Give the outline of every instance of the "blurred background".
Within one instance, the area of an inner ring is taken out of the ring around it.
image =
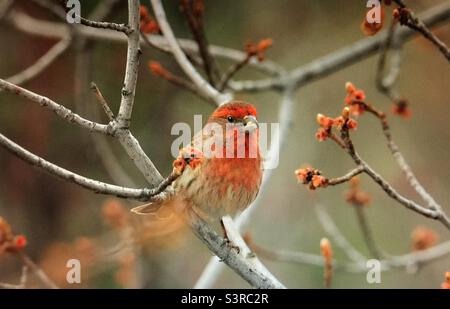
[[[146,224],[130,217],[127,210],[138,203],[102,196],[62,181],[28,165],[0,148],[0,215],[10,223],[15,233],[27,235],[26,253],[61,287],[115,288],[132,287],[159,288],[191,288],[212,256],[205,246],[179,222],[170,222],[170,227],[158,223],[136,230],[131,227]],[[365,91],[369,101],[388,113],[393,104],[375,88],[377,59],[375,55],[298,90],[295,97],[294,121],[289,131],[288,141],[280,151],[280,163],[262,194],[262,203],[246,228],[257,244],[267,248],[296,250],[319,254],[319,240],[326,235],[315,215],[314,199],[325,206],[342,232],[357,249],[369,256],[353,208],[344,200],[347,184],[316,191],[312,200],[310,192],[295,179],[294,170],[307,162],[331,177],[341,176],[355,166],[348,155],[331,142],[318,143],[314,137],[317,126],[315,119],[317,112],[336,117],[340,113],[345,95],[344,83],[350,80]],[[219,1],[205,0],[205,29],[210,43],[244,51],[245,42],[271,38],[275,42],[265,55],[289,70],[366,37],[359,28],[365,12],[365,1],[341,1],[271,0]],[[397,89],[411,104],[412,118],[405,119],[389,114],[393,137],[419,179],[435,199],[450,213],[450,159],[449,101],[450,65],[431,43],[419,36],[405,44],[402,54],[402,64]],[[1,93],[0,132],[29,150],[52,162],[85,176],[109,182],[121,181],[123,185],[145,186],[146,182],[115,140],[96,136],[67,123],[46,110],[18,96]],[[23,86],[101,123],[107,121],[89,90],[90,81],[96,82],[114,111],[118,111],[126,59],[126,44],[88,41],[88,46],[82,49],[81,38],[76,38],[71,47],[43,73]],[[173,73],[184,75],[170,56],[149,48],[143,48],[131,130],[164,176],[171,172],[171,143],[176,137],[169,134],[175,122],[193,123],[193,114],[202,114],[204,119],[214,110],[210,104],[152,74],[145,64],[150,60],[157,60]],[[389,254],[399,255],[411,252],[411,233],[418,225],[434,230],[441,243],[449,239],[449,232],[438,223],[410,211],[393,201],[368,177],[362,176],[361,189],[370,193],[372,202],[366,211],[377,244]],[[365,115],[352,137],[361,155],[401,193],[416,200],[421,200],[409,186],[387,148],[377,120]],[[367,284],[365,273],[352,274],[341,271],[335,273],[332,286],[336,288],[438,288],[444,279],[444,272],[450,270],[450,257],[422,266],[414,275],[400,269],[382,273],[382,284]],[[18,31],[6,17],[0,23],[0,74],[2,78],[11,76],[32,64],[58,41]],[[263,259],[263,263],[287,286],[293,288],[323,288],[323,268],[315,266],[284,263]],[[236,98],[252,102],[258,109],[260,122],[277,122],[280,95],[276,92],[236,93]],[[169,20],[178,38],[192,38],[178,1],[163,1]],[[0,258],[0,282],[16,282],[20,278],[21,262],[12,255],[2,254]],[[59,21],[57,17],[30,1],[17,0],[14,8],[39,19]],[[77,257],[82,263],[82,285],[67,285],[65,261]],[[227,268],[221,275],[215,287],[250,287],[238,276]],[[106,20],[125,22],[127,18],[126,1],[120,1]],[[409,0],[408,5],[418,13],[445,0]],[[237,74],[236,79],[256,79],[266,77],[249,67]],[[445,42],[450,45],[450,24],[432,29]],[[81,1],[82,15],[87,16],[100,1]],[[115,157],[125,173],[108,171],[108,160]],[[128,250],[125,239],[137,239],[137,245]],[[345,254],[335,247],[335,259],[346,260]],[[220,69],[225,70],[231,62],[219,61]],[[31,286],[40,286],[36,280]]]

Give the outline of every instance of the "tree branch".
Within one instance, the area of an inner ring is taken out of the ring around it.
[[[364,109],[376,117],[380,122],[382,129],[383,134],[387,141],[387,145],[398,165],[402,171],[405,175],[408,182],[413,189],[420,195],[423,200],[427,204],[430,209],[434,209],[442,212],[442,208],[434,199],[425,189],[418,180],[402,154],[399,149],[399,148],[392,138],[392,135],[390,131],[390,127],[385,113],[380,111],[370,104],[360,101],[356,101],[351,104],[362,105]]]
[[[17,95],[39,104],[40,106],[48,108],[54,112],[59,116],[70,123],[74,123],[81,127],[93,132],[111,135],[113,134],[108,126],[109,125],[100,124],[86,119],[76,114],[70,110],[55,102],[46,97],[37,94],[21,87],[15,85],[0,78],[0,89],[4,90]]]
[[[352,178],[360,174],[364,171],[364,167],[362,166],[358,166],[352,170],[345,175],[340,177],[334,178],[328,180],[327,185],[335,185],[342,184],[342,183],[350,181]]]
[[[384,255],[378,246],[373,236],[373,234],[368,222],[365,212],[364,206],[355,204],[353,206],[355,210],[360,228],[365,242],[368,249],[370,253],[374,258],[379,259],[384,256]]]
[[[372,37],[363,39],[329,54],[319,58],[305,65],[295,68],[288,73],[280,77],[255,81],[244,81],[234,85],[235,91],[259,91],[272,89],[277,90],[281,89],[286,84],[294,83],[298,88],[312,82],[325,77],[350,65],[358,62],[376,53],[385,41],[389,31],[383,31]],[[450,19],[450,2],[445,2],[435,6],[420,14],[420,17],[427,26],[433,26]],[[401,28],[396,35],[399,44],[413,38],[416,33],[414,30],[407,28]]]
[[[426,264],[450,255],[450,241],[445,242],[427,249],[403,255],[395,256],[390,256],[389,258],[380,260],[381,270],[384,271],[401,268],[408,268],[414,265]],[[263,258],[274,261],[321,267],[324,267],[323,258],[319,255],[297,251],[278,249],[270,249],[251,243],[248,245],[259,255]],[[352,273],[367,273],[366,259],[356,262],[344,262],[333,260],[333,268],[337,271],[344,271]]]
[[[406,6],[403,0],[394,0],[400,7],[397,11],[399,15],[398,17],[402,25],[405,25],[411,29],[416,31],[420,33],[427,39],[435,45],[448,61],[450,61],[450,49],[432,32],[430,30],[422,21],[422,20],[415,16],[415,14],[408,8]]]
[[[321,225],[325,231],[326,234],[332,239],[334,244],[341,248],[348,257],[348,258],[354,262],[364,261],[366,258],[356,249],[348,241],[338,228],[331,217],[326,210],[320,203],[315,203],[314,209]]]
[[[139,0],[128,0],[129,20],[129,26],[131,31],[128,35],[127,62],[126,66],[124,83],[119,111],[117,117],[118,126],[124,129],[128,129],[130,124],[132,111],[133,107],[138,73],[140,49],[140,37],[139,24],[140,20],[139,9]]]
[[[62,39],[50,49],[32,65],[20,72],[6,79],[9,82],[13,84],[20,85],[25,83],[33,79],[43,72],[46,69],[60,56],[67,50],[71,43],[70,36]]]
[[[226,95],[219,92],[206,81],[203,78],[195,69],[189,61],[178,43],[170,25],[167,21],[164,9],[160,1],[158,0],[151,0],[154,12],[159,25],[171,49],[172,54],[184,72],[196,86],[203,95],[213,101],[218,105],[226,102],[231,99],[230,95]]]
[[[36,36],[60,39],[70,34],[66,24],[36,19],[19,10],[12,10],[8,21],[18,30]],[[114,31],[97,29],[95,28],[86,27],[78,29],[78,33],[91,40],[104,41],[119,43],[127,43],[127,38],[120,34]],[[209,45],[209,50],[212,55],[219,58],[230,60],[236,62],[242,61],[248,55],[242,51],[221,46],[213,45]],[[260,62],[252,58],[249,63],[249,66],[266,74],[272,76],[279,76],[286,70],[276,63],[268,59],[263,62]],[[145,35],[150,43],[167,52],[171,52],[170,46],[167,40],[162,35]],[[190,55],[197,55],[199,52],[196,42],[191,40],[178,38],[177,40],[184,52]]]
[[[129,25],[113,23],[113,22],[96,21],[90,20],[81,16],[77,15],[74,16],[79,18],[82,25],[95,28],[114,30],[115,31],[121,32],[129,36],[131,34],[134,32],[133,26],[131,22],[129,20]],[[66,4],[67,0],[60,0],[61,3],[66,13],[70,12],[70,11]]]
[[[376,76],[376,85],[379,91],[387,96],[392,102],[396,103],[400,99],[398,94],[394,91],[393,86],[399,74],[400,70],[400,65],[401,59],[400,55],[401,49],[401,44],[398,43],[395,34],[396,30],[397,20],[394,19],[391,23],[386,40],[381,49],[380,55],[378,60]],[[384,77],[384,72],[386,68],[387,56],[391,49],[392,54],[390,58],[389,72]]]
[[[21,260],[25,266],[32,270],[33,272],[46,287],[52,289],[58,289],[58,288],[54,282],[46,275],[44,271],[40,268],[25,254],[19,251],[18,255]]]
[[[246,65],[247,65],[252,58],[250,55],[246,55],[248,56],[242,60],[241,61],[234,64],[228,68],[228,69],[222,77],[218,85],[218,89],[221,91],[225,90],[229,82],[234,75]]]
[[[171,175],[153,189],[149,189],[145,188],[141,189],[134,189],[105,183],[85,177],[60,167],[32,153],[0,134],[0,145],[10,152],[24,161],[32,165],[40,168],[53,175],[66,181],[72,182],[96,193],[103,194],[112,195],[123,198],[129,198],[143,201],[147,201],[164,191],[175,178]]]
[[[202,8],[197,8],[197,10],[192,6],[196,5],[190,0],[182,0],[181,2],[182,10],[185,15],[187,21],[195,40],[198,46],[200,56],[201,56],[204,68],[210,84],[214,86],[213,70],[214,64],[214,60],[209,53],[208,44],[204,31],[203,22],[203,12],[201,12]]]
[[[1,2],[0,7],[0,21],[2,21],[5,16],[9,13],[14,3],[14,0],[5,0]]]
[[[398,193],[395,189],[364,161],[363,161],[359,155],[355,150],[352,142],[350,138],[348,130],[344,127],[341,131],[341,137],[347,147],[347,151],[357,165],[360,165],[364,167],[364,172],[372,178],[387,194],[389,196],[407,208],[425,216],[439,221],[443,224],[450,230],[450,219],[440,210],[435,210],[424,207],[418,204],[413,201],[406,198]]]
[[[26,287],[27,280],[28,276],[28,267],[24,265],[22,268],[22,273],[21,275],[19,284],[13,284],[0,282],[0,287],[6,289],[25,289]]]
[[[210,226],[197,216],[194,211],[188,211],[188,223],[191,227],[196,235],[204,242],[211,251],[215,253],[217,257],[237,273],[250,284],[254,287],[259,288],[273,289],[274,288],[280,289],[285,288],[276,278],[271,275],[254,254],[248,254],[245,256],[237,252],[236,248],[224,239],[216,234],[210,227]],[[244,250],[249,250],[241,238],[239,236],[234,239],[241,239],[237,246]],[[240,235],[233,227],[230,231],[236,232],[233,235]]]

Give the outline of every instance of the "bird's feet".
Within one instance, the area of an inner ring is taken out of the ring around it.
[[[220,220],[221,225],[224,235],[224,244],[231,248],[232,249],[236,250],[239,255],[241,251],[240,247],[233,243],[228,236],[226,227],[222,219],[221,222]]]

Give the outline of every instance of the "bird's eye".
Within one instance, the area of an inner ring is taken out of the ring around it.
[[[227,116],[227,119],[229,123],[233,123],[235,119],[231,116]]]

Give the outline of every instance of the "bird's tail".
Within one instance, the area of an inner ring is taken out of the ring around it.
[[[152,243],[158,239],[166,239],[166,237],[173,237],[177,235],[183,235],[183,231],[185,227],[185,221],[183,218],[183,212],[179,210],[184,209],[185,205],[184,201],[176,196],[172,195],[164,200],[159,200],[132,208],[131,213],[139,215],[135,217],[135,222],[139,232],[136,233],[138,236],[137,240],[143,244]]]

